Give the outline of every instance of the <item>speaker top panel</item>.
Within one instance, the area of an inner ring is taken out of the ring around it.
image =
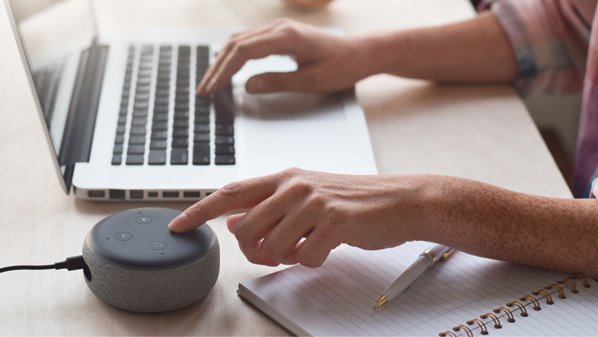
[[[90,250],[107,263],[115,263],[119,265],[146,268],[165,268],[175,266],[206,255],[213,243],[215,233],[205,224],[194,230],[186,233],[173,233],[167,228],[168,223],[182,212],[177,210],[165,208],[138,208],[117,213],[104,219],[96,224],[88,234],[86,243]]]

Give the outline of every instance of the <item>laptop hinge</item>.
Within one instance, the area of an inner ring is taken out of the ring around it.
[[[108,52],[108,47],[101,45],[94,45],[82,51],[75,81],[64,132],[58,158],[61,165],[65,167],[64,175],[68,193],[71,189],[74,167],[77,162],[88,162],[89,160],[97,113]]]

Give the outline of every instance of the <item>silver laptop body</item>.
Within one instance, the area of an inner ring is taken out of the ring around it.
[[[357,103],[353,93],[328,95],[285,94],[248,95],[243,85],[251,75],[266,71],[288,71],[297,67],[289,57],[275,56],[250,62],[234,77],[230,88],[210,97],[196,97],[195,88],[216,53],[231,32],[187,29],[175,30],[148,28],[141,30],[104,30],[99,34],[94,21],[93,4],[90,0],[70,0],[61,2],[25,19],[20,19],[14,9],[29,2],[21,0],[4,0],[30,84],[38,103],[38,113],[46,127],[48,143],[56,156],[56,168],[65,191],[73,190],[77,198],[110,201],[135,200],[197,200],[230,182],[272,173],[291,167],[351,174],[376,174],[376,168],[363,111]]]

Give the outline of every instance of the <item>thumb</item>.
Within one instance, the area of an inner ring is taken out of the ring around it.
[[[310,70],[299,70],[292,72],[273,72],[256,75],[249,79],[246,84],[246,91],[249,93],[269,93],[289,91],[310,92],[317,91],[313,78]]]

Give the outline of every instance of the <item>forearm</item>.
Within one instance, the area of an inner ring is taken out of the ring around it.
[[[448,25],[372,35],[358,39],[367,54],[366,59],[375,60],[371,63],[370,73],[390,73],[398,76],[444,82],[509,82],[515,79],[517,73],[514,53],[505,34],[492,13],[486,12],[470,20]]]
[[[418,235],[420,239],[442,243],[471,254],[507,261],[574,273],[582,273],[598,279],[598,201],[591,199],[557,199],[517,193],[489,185],[469,180],[444,177],[434,177],[433,202],[431,202],[435,220],[425,224]]]

